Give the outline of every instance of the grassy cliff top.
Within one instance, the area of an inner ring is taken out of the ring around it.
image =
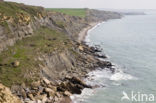
[[[10,2],[0,2],[0,26],[3,26],[5,30],[4,30],[8,37],[10,37],[10,29],[8,25],[11,24],[14,26],[17,26],[19,24],[28,24],[32,21],[33,21],[35,17],[40,18],[44,17],[45,15],[46,17],[46,10],[44,8],[35,6],[25,5],[20,3]]]
[[[74,16],[85,17],[86,15],[86,10],[84,9],[77,9],[63,8],[47,8],[48,11],[52,11],[59,12],[72,16]]]
[[[10,22],[10,23],[15,25],[19,23],[24,23],[28,24],[30,21],[34,20],[34,17],[40,17],[38,18],[45,16],[46,14],[46,10],[43,9],[45,8],[33,6],[27,5],[22,4],[13,2],[0,2],[0,25],[5,26],[6,29],[7,27],[8,22]]]
[[[1,15],[4,14],[6,16],[14,16],[12,17],[18,16],[15,14],[19,13],[28,14],[32,16],[37,16],[37,13],[39,13],[43,12],[43,8],[42,7],[30,6],[18,3],[12,2],[0,2],[0,11]]]

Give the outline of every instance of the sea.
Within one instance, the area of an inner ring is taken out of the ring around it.
[[[127,15],[120,19],[115,19],[100,23],[88,31],[88,36],[87,34],[86,40],[87,44],[91,46],[99,45],[102,49],[102,53],[107,55],[108,59],[104,59],[110,61],[113,63],[115,69],[115,73],[113,73],[106,68],[98,68],[94,71],[89,73],[87,78],[85,80],[88,84],[93,85],[99,85],[99,88],[89,89],[84,89],[81,95],[74,95],[71,97],[75,103],[156,103],[156,12],[147,12],[146,15]]]

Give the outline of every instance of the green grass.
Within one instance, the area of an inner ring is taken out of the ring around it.
[[[13,2],[0,2],[0,13],[6,16],[11,16],[16,18],[16,17],[18,13],[22,13],[26,15],[29,15],[33,17],[33,16],[37,16],[38,13],[42,13],[43,12],[43,8],[34,6],[28,6],[26,5]]]
[[[35,19],[34,18],[34,17],[38,17],[45,16],[46,14],[46,10],[41,7],[31,6],[26,5],[13,2],[0,2],[0,25],[4,27],[4,33],[7,34],[8,37],[12,37],[12,35],[10,35],[10,29],[8,25],[8,21],[9,23],[9,24],[16,27],[18,23],[28,24]]]
[[[55,22],[58,27],[63,28],[67,25],[65,23],[60,21],[57,21]]]
[[[47,29],[49,28],[42,27],[41,29],[37,30],[33,36],[29,37],[26,38],[21,41],[17,41],[17,43],[13,46],[8,48],[8,50],[4,51],[0,54],[0,82],[5,85],[9,87],[14,84],[22,84],[23,82],[27,84],[25,85],[29,85],[34,81],[39,79],[39,72],[40,74],[39,64],[44,64],[40,61],[35,59],[38,58],[39,54],[45,54],[50,53],[57,50],[57,52],[62,52],[65,48],[69,48],[71,47],[71,43],[70,43],[68,38],[62,33],[53,30]],[[15,61],[19,61],[20,63],[21,64],[17,67],[14,67],[11,63]],[[67,44],[62,44],[65,43]]]
[[[59,8],[61,9],[51,8],[47,8],[48,11],[52,11],[59,12],[72,16],[76,16],[83,17],[83,19],[86,15],[86,10],[84,9],[76,9],[64,8],[65,9],[61,8],[63,9]]]

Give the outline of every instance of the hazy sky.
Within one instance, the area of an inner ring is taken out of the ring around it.
[[[28,4],[34,5],[38,5],[50,8],[103,8],[120,9],[156,9],[156,0],[5,0],[7,1],[11,1],[23,3]]]

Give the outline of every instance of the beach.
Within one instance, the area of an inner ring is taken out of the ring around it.
[[[88,24],[90,25],[88,26],[82,30],[80,31],[78,39],[78,42],[80,42],[84,41],[86,36],[87,36],[88,31],[94,27],[101,22],[93,22]]]

